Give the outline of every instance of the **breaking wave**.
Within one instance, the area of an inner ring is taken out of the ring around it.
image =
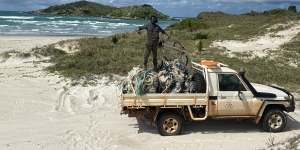
[[[36,18],[35,17],[21,16],[0,16],[0,19],[10,19],[23,20],[28,20]]]
[[[89,36],[87,35],[96,36],[108,36],[115,33],[126,32],[132,31],[137,29],[137,27],[142,25],[146,23],[145,20],[133,20],[119,19],[115,19],[96,17],[67,16],[41,16],[39,15],[25,16],[29,14],[26,14],[18,12],[0,12],[0,34],[11,35],[73,35],[82,36],[80,35]],[[173,21],[161,21],[160,24],[163,27],[170,25]]]

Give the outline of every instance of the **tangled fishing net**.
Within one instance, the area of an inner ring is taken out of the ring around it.
[[[141,68],[137,67],[133,68],[128,74],[128,76],[123,83],[123,88],[122,90],[123,94],[129,93],[133,93],[137,95],[143,95],[147,93],[194,93],[199,92],[204,89],[200,89],[202,84],[203,86],[204,78],[198,78],[202,76],[198,72],[192,71],[186,66],[186,64],[181,62],[177,59],[171,61],[164,61],[161,65],[159,71],[157,72],[150,70],[145,70]]]

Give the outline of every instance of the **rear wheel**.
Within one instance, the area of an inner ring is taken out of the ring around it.
[[[158,120],[157,125],[158,131],[161,135],[166,136],[170,136],[179,135],[181,132],[182,128],[182,124],[183,120],[181,116],[176,114],[168,113],[163,113]]]
[[[262,126],[265,131],[270,132],[280,132],[285,128],[287,121],[286,115],[285,114],[282,110],[276,109],[271,109],[273,110],[269,110],[264,116],[262,122]]]

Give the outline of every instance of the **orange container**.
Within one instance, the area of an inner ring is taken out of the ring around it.
[[[208,67],[217,67],[217,66],[219,62],[218,62],[211,60],[201,60],[199,64],[204,65]]]

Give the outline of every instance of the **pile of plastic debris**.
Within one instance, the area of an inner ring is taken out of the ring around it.
[[[199,91],[199,79],[195,79],[195,71],[193,74],[188,68],[185,63],[180,62],[178,59],[171,61],[163,61],[159,68],[159,72],[155,72],[151,70],[145,70],[138,67],[133,68],[128,74],[127,79],[123,83],[122,90],[123,94],[128,93],[134,93],[137,95],[143,95],[147,93],[195,93]]]

